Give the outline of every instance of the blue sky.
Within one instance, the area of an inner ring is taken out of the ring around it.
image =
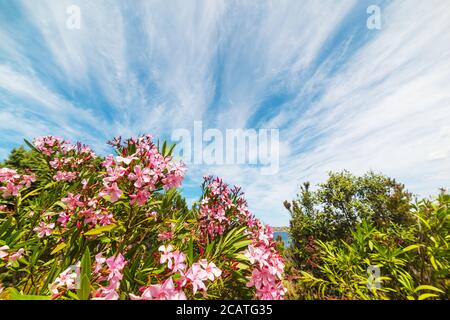
[[[199,185],[204,174],[215,174],[245,189],[251,210],[264,221],[276,226],[287,224],[289,217],[282,204],[283,200],[293,198],[300,183],[308,179],[314,184],[324,181],[327,171],[346,169],[359,174],[369,170],[381,171],[405,183],[410,190],[422,196],[433,194],[440,187],[450,186],[450,1],[367,1],[117,1],[36,1],[0,0],[0,159],[6,157],[10,149],[22,143],[22,139],[51,134],[89,143],[100,155],[108,152],[104,142],[115,135],[131,136],[146,132],[166,139],[176,128],[192,128],[194,120],[202,120],[206,128],[280,128],[281,152],[279,173],[269,177],[261,175],[258,169],[250,166],[190,166],[183,193],[191,200],[197,197]],[[369,30],[366,26],[368,5],[377,5],[381,8],[382,22],[381,30]],[[78,5],[81,10],[81,29],[72,31],[66,27],[68,5]]]

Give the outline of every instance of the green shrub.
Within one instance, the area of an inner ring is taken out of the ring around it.
[[[150,135],[123,140],[119,137],[110,142],[116,153],[105,158],[96,156],[90,148],[79,143],[75,144],[50,136],[38,138],[28,144],[31,150],[15,149],[0,169],[0,299],[224,299],[282,299],[285,293],[283,285],[283,259],[277,252],[271,228],[264,225],[249,212],[242,192],[216,178],[205,178],[202,195],[197,204],[191,210],[177,188],[181,185],[185,169],[183,164],[174,160],[171,155],[174,146],[154,144]]]
[[[309,182],[304,183],[301,187],[297,199],[291,202],[285,201],[285,206],[291,212],[290,229],[290,235],[292,244],[290,248],[290,255],[301,269],[308,269],[315,264],[313,253],[317,250],[316,240],[324,241],[339,240],[349,241],[352,237],[351,233],[364,219],[378,228],[383,228],[392,223],[404,225],[409,225],[414,222],[414,218],[410,211],[411,194],[405,190],[404,186],[394,180],[383,175],[371,172],[359,177],[353,175],[347,171],[335,173],[329,173],[329,179],[324,183],[319,185],[316,191],[312,191]]]
[[[315,246],[313,251],[304,250],[305,254],[309,253],[308,259],[312,262],[307,269],[300,269],[301,265],[295,264],[299,275],[293,280],[298,298],[311,299],[427,299],[432,298],[449,299],[450,292],[450,195],[442,193],[434,200],[422,200],[411,206],[410,213],[416,222],[404,224],[386,221],[378,226],[372,221],[365,219],[356,224],[355,228],[346,239],[312,240],[310,246]],[[369,273],[374,267],[379,269],[380,275],[374,279]]]

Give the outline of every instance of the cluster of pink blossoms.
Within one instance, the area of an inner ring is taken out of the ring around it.
[[[57,181],[63,181],[70,182],[78,178],[78,172],[81,167],[91,160],[96,158],[96,156],[90,147],[79,143],[75,145],[70,144],[68,141],[52,136],[45,136],[37,138],[33,141],[34,147],[45,155],[49,157],[49,165],[57,172],[52,178]]]
[[[161,284],[152,285],[140,288],[141,296],[130,294],[130,298],[134,300],[186,300],[186,296],[182,288],[192,287],[194,296],[199,291],[207,292],[207,288],[204,281],[213,281],[221,276],[222,272],[213,262],[209,262],[205,259],[200,260],[199,262],[193,263],[191,267],[187,269],[185,254],[177,250],[173,251],[173,245],[163,246],[158,247],[161,253],[160,260],[160,264],[166,264],[172,275]],[[178,272],[180,278],[174,283],[172,278],[173,274]]]
[[[121,254],[105,259],[100,252],[95,257],[94,269],[92,272],[92,276],[96,282],[100,284],[98,289],[95,292],[93,296],[93,300],[118,300],[120,295],[116,292],[120,288],[120,283],[123,277],[122,271],[126,263],[124,258]],[[56,295],[66,290],[74,290],[79,289],[80,269],[80,261],[73,267],[69,267],[60,274],[50,286],[50,291]]]
[[[55,223],[47,223],[43,221],[42,221],[32,230],[36,232],[39,238],[43,238],[51,235],[55,226]]]
[[[8,261],[7,264],[7,266],[9,266],[13,265],[14,262],[23,257],[24,253],[25,252],[23,248],[21,248],[18,250],[14,252],[7,252],[10,248],[6,245],[0,247],[0,260],[4,260]]]
[[[26,187],[30,187],[31,185],[36,179],[34,175],[22,175],[18,174],[15,170],[7,168],[0,168],[0,195],[1,193],[4,199],[9,198],[13,196],[17,196],[22,188]]]
[[[222,272],[213,262],[209,262],[205,259],[201,259],[199,262],[193,263],[191,267],[185,273],[181,273],[182,278],[181,285],[184,286],[187,284],[192,286],[193,294],[194,294],[199,290],[206,292],[207,289],[204,283],[206,280],[213,281],[221,276]]]
[[[282,283],[284,268],[283,258],[280,256],[275,248],[276,244],[273,240],[273,232],[269,226],[265,226],[249,212],[246,202],[239,188],[235,187],[231,189],[220,178],[205,177],[204,190],[204,197],[201,204],[200,209],[201,220],[200,225],[202,233],[207,234],[212,238],[223,233],[230,226],[234,224],[243,225],[247,227],[246,233],[253,242],[244,253],[254,267],[247,283],[247,287],[255,287],[257,298],[271,300],[282,299],[287,290]]]
[[[54,281],[50,286],[50,290],[54,295],[58,294],[62,291],[69,290],[73,290],[77,289],[80,275],[80,262],[78,262],[75,267],[70,267],[63,271]]]
[[[124,192],[120,187],[121,183],[127,186],[131,184],[129,191],[130,203],[141,206],[145,205],[152,192],[161,187],[165,189],[175,188],[181,185],[184,176],[185,166],[181,163],[174,163],[171,157],[164,157],[153,143],[149,134],[136,139],[130,138],[123,145],[120,138],[114,139],[110,144],[115,147],[120,155],[116,157],[109,155],[102,164],[106,169],[106,173],[103,179],[103,188],[99,195],[102,196],[108,196],[111,202],[116,202]]]
[[[172,277],[166,279],[162,284],[152,285],[145,287],[141,288],[140,291],[142,292],[141,296],[133,295],[135,294],[130,294],[131,300],[186,300],[186,297],[184,293],[181,289],[175,287]]]
[[[254,268],[247,286],[256,288],[256,294],[259,299],[266,300],[282,300],[287,290],[282,283],[284,268],[283,258],[279,254],[275,248],[276,244],[273,240],[273,232],[269,226],[264,226],[260,223],[257,223],[249,232],[253,242],[245,251],[244,254],[252,264]]]
[[[102,198],[96,197],[91,197],[86,193],[89,189],[86,181],[83,181],[83,194],[75,194],[70,193],[64,198],[61,201],[66,204],[66,210],[59,213],[59,216],[57,221],[61,227],[66,228],[69,223],[75,224],[78,228],[81,227],[81,223],[92,228],[98,225],[104,226],[112,224],[114,222],[113,215],[105,205],[104,207],[101,203]]]
[[[247,208],[247,204],[239,187],[235,187],[231,188],[218,177],[209,176],[204,178],[203,188],[204,192],[200,207],[200,225],[201,235],[207,235],[212,239],[228,230],[232,227],[238,225],[244,225],[249,228],[253,228],[260,223],[251,213]]]
[[[117,292],[120,286],[120,283],[123,277],[122,271],[127,262],[126,261],[122,254],[108,258],[104,258],[101,253],[100,253],[95,256],[95,260],[96,260],[93,272],[94,276],[96,276],[98,282],[102,283],[106,282],[108,284],[100,286],[96,291],[94,295],[94,300],[119,300],[119,295]]]
[[[177,250],[173,251],[172,245],[165,246],[163,245],[158,249],[161,253],[160,264],[167,263],[167,267],[173,272],[179,272],[181,279],[177,284],[181,287],[192,286],[194,296],[199,289],[206,292],[207,288],[204,282],[208,280],[213,281],[220,276],[222,272],[213,262],[209,262],[205,259],[202,259],[198,262],[194,263],[187,271],[185,262],[186,258],[185,254]]]
[[[230,197],[231,191],[227,184],[226,184],[219,178],[212,179],[212,177],[205,177],[205,181],[207,184],[207,194],[204,195],[200,205],[200,227],[204,234],[208,234],[211,239],[213,239],[218,235],[223,234],[228,227],[233,223],[236,217],[234,213],[234,205],[232,200]]]

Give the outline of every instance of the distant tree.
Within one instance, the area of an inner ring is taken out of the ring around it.
[[[413,223],[414,219],[410,212],[410,207],[412,196],[403,185],[388,177],[373,172],[369,172],[361,176],[356,176],[347,171],[340,172],[330,172],[328,179],[325,183],[319,184],[317,190],[312,191],[309,182],[305,182],[300,188],[297,198],[291,202],[285,201],[285,207],[291,212],[290,228],[291,250],[295,259],[302,264],[314,264],[315,240],[327,241],[341,239],[346,241],[351,237],[351,233],[364,219],[378,228],[383,228],[392,223],[406,225]]]
[[[45,183],[51,181],[52,174],[48,163],[41,157],[37,156],[38,155],[37,151],[33,148],[27,149],[23,146],[18,146],[20,147],[12,149],[10,153],[6,159],[2,162],[0,162],[0,167],[7,167],[15,170],[20,173],[24,173],[31,172],[38,174],[43,178],[46,177]]]
[[[21,171],[29,169],[32,167],[33,160],[33,156],[32,151],[28,150],[27,150],[22,146],[20,146],[20,147],[12,149],[8,157],[0,166],[12,168]]]

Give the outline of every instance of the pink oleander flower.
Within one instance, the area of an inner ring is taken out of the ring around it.
[[[110,185],[105,185],[103,191],[102,190],[99,194],[99,196],[103,197],[105,196],[109,196],[112,203],[116,202],[122,195],[122,191],[119,188],[116,182],[115,182]]]
[[[0,182],[8,181],[21,178],[20,177],[20,176],[15,170],[7,168],[0,168]]]
[[[14,262],[23,257],[24,251],[23,247],[22,249],[21,247],[18,251],[11,254],[10,255],[8,259],[8,263],[7,266],[11,266]]]
[[[186,297],[183,291],[175,288],[172,278],[167,278],[163,284],[151,285],[144,289],[143,293],[140,297],[130,293],[130,298],[133,300],[186,300]]]
[[[266,245],[268,246],[273,239],[273,234],[271,229],[268,225],[266,228],[262,228],[258,233],[258,237],[259,241],[261,241]]]
[[[225,215],[225,210],[222,208],[220,208],[215,214],[215,219],[220,223],[222,223],[222,221],[226,221],[227,219],[227,217]]]
[[[67,204],[68,209],[73,210],[83,205],[83,202],[81,201],[80,200],[81,195],[75,195],[72,193],[68,193],[68,195],[66,198],[62,198],[61,201]]]
[[[109,272],[108,279],[109,280],[115,279],[120,281],[122,278],[122,274],[121,272],[127,262],[126,261],[122,254],[118,254],[117,256],[113,256],[105,260],[108,267]]]
[[[282,257],[281,257],[277,255],[273,254],[269,263],[268,268],[270,273],[274,275],[279,279],[281,280],[283,278],[283,274],[285,265],[284,265]]]
[[[95,296],[91,299],[94,300],[119,300],[119,295],[116,290],[118,289],[114,286],[115,287],[105,287],[107,288],[102,287],[96,290]]]
[[[158,240],[162,241],[171,240],[173,237],[173,232],[169,231],[165,232],[162,232],[158,234]]]
[[[150,195],[151,194],[147,191],[143,190],[144,191],[138,191],[138,192],[135,196],[134,194],[130,195],[131,200],[130,202],[132,205],[136,203],[136,202],[141,206],[145,205]]]
[[[113,155],[110,155],[106,156],[104,161],[102,162],[102,166],[106,168],[108,168],[114,165],[115,164],[114,160],[114,156]]]
[[[60,148],[63,144],[67,144],[68,142],[63,140],[63,139],[51,136],[42,136],[44,137],[39,137],[35,139],[34,139],[33,143],[36,148],[44,154],[48,156],[50,156],[56,152],[54,149],[56,148],[56,149]]]
[[[99,273],[101,269],[102,269],[105,262],[106,262],[106,258],[103,257],[102,253],[98,253],[95,257],[94,269],[94,273]]]
[[[186,266],[184,263],[186,261],[186,257],[184,253],[178,251],[174,251],[172,255],[173,255],[173,266],[172,271],[175,272],[182,270],[185,270]]]
[[[53,176],[53,179],[57,181],[63,181],[70,182],[76,179],[77,177],[77,173],[75,172],[69,172],[61,171],[57,171],[56,175]]]
[[[72,290],[77,289],[77,280],[79,277],[79,267],[80,263],[78,263],[76,268],[75,269],[75,270],[71,267],[68,268],[59,275],[55,280],[50,287],[50,291],[54,294],[58,294],[61,289],[63,289]]]
[[[113,223],[113,214],[111,213],[104,213],[100,214],[97,214],[96,217],[97,218],[100,225],[105,226],[109,225]]]
[[[246,202],[241,193],[238,187],[230,188],[218,178],[209,177],[205,177],[204,196],[200,204],[200,225],[203,236],[213,238],[217,235],[223,234],[232,221],[248,226],[244,233],[254,242],[245,250],[244,254],[249,260],[253,267],[247,286],[256,288],[256,297],[260,299],[282,299],[286,291],[282,283],[284,268],[283,258],[277,253],[273,239],[273,234],[272,230],[269,226],[265,226],[251,214],[247,207]]]
[[[106,259],[100,253],[95,256],[94,270],[94,274],[97,274],[99,277],[99,281],[108,281],[108,284],[97,289],[94,295],[93,300],[119,300],[119,295],[117,292],[120,286],[120,283],[123,277],[122,271],[127,262],[126,261],[122,254],[119,254]],[[104,265],[106,262],[106,270],[104,270]],[[103,275],[107,272],[107,276]]]
[[[50,223],[40,222],[40,224],[36,227],[33,229],[37,234],[39,238],[42,238],[46,236],[50,236],[52,233],[52,231],[55,226],[55,224],[54,223]]]
[[[27,186],[25,187],[30,187],[32,183],[36,181],[36,177],[33,175],[23,175],[22,178],[22,183],[23,183]]]
[[[274,284],[276,279],[273,275],[269,273],[267,269],[263,269],[261,270],[256,268],[252,270],[252,274],[250,278],[250,280],[247,284],[248,287],[255,286],[257,290],[259,290],[264,287],[269,287],[273,284]]]
[[[89,146],[85,145],[84,145],[79,148],[79,154],[82,154],[87,155],[93,158],[94,160],[96,157],[96,156],[92,149]]]
[[[104,183],[108,184],[108,182],[113,183],[111,182],[116,182],[125,175],[126,171],[127,170],[123,167],[119,166],[114,166],[116,167],[108,167],[107,170],[107,177],[104,178]]]
[[[4,289],[2,283],[0,283],[0,295],[2,293]]]
[[[9,198],[13,196],[17,196],[18,195],[20,190],[22,187],[23,186],[19,184],[15,184],[12,182],[7,182],[6,186],[4,187],[0,187],[0,192],[3,193],[3,198]]]
[[[219,278],[221,276],[222,272],[219,268],[217,268],[215,264],[213,262],[209,262],[205,259],[203,259],[199,261],[200,264],[205,271],[206,273],[206,279],[207,277],[210,281],[214,281],[215,278]]]
[[[9,253],[5,251],[10,249],[9,246],[5,245],[0,247],[0,259],[2,259],[6,258],[9,254]]]
[[[57,221],[61,226],[65,228],[70,220],[70,215],[65,212],[60,212]]]
[[[158,215],[158,213],[154,211],[150,212],[148,212],[145,214],[148,218],[153,217],[151,218],[156,218]]]
[[[176,164],[175,164],[173,168],[162,181],[164,185],[164,189],[167,190],[173,188],[178,188],[181,184],[184,178],[184,174],[186,170],[186,168],[184,164],[180,162]]]
[[[62,163],[60,159],[59,158],[55,158],[49,162],[50,166],[54,169],[60,169],[62,167]]]
[[[163,245],[158,248],[158,251],[162,252],[160,259],[160,263],[162,264],[167,262],[169,270],[170,269],[172,269],[172,263],[173,255],[172,251],[173,249],[172,245],[169,244],[167,247]]]
[[[207,280],[208,276],[206,272],[201,266],[199,263],[193,263],[191,267],[185,274],[185,278],[191,282],[193,288],[193,292],[195,295],[198,290],[206,291],[207,289],[203,281]]]
[[[253,246],[254,245],[249,245],[245,251],[244,252],[244,256],[246,256],[252,264],[258,263],[260,268],[264,267],[267,263],[267,259],[268,259],[270,253],[263,250],[262,248]]]
[[[134,167],[134,172],[129,175],[128,178],[133,181],[135,181],[134,186],[137,188],[142,188],[145,184],[150,182],[152,181],[151,177],[151,173],[150,169],[146,168],[142,170],[140,166],[138,165]]]

